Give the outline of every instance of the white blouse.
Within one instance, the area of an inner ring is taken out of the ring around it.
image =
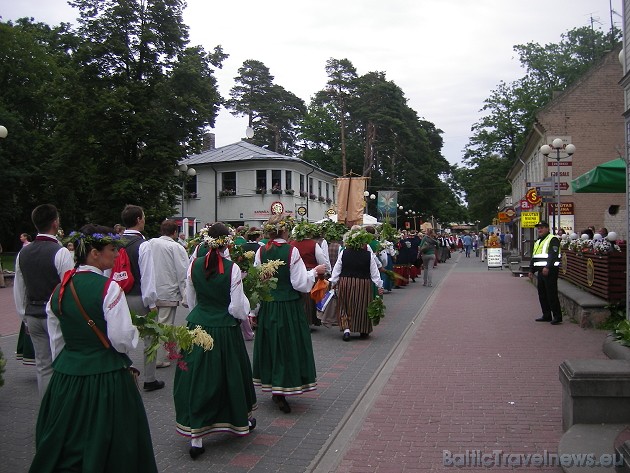
[[[290,279],[292,286],[296,291],[305,293],[310,291],[317,277],[316,272],[314,268],[309,271],[307,271],[298,249],[293,246],[290,252],[290,263],[289,267],[290,273]],[[256,252],[254,266],[257,266],[261,265],[261,259],[260,255],[261,249]],[[284,239],[277,238],[273,240],[279,243],[287,243]]]
[[[228,311],[235,319],[246,320],[250,310],[250,304],[244,292],[241,273],[239,266],[235,262],[232,266],[231,274],[230,303],[228,307]],[[196,297],[196,293],[192,279],[192,263],[188,266],[187,277],[186,292],[189,309],[192,310],[197,304]]]
[[[107,336],[113,348],[120,353],[128,353],[137,346],[139,337],[138,331],[131,321],[131,317],[124,293],[118,284],[111,282],[103,300],[103,309],[104,317],[107,323]],[[65,346],[59,320],[53,311],[49,300],[46,309],[48,316],[47,322],[53,361],[59,354]],[[86,265],[80,265],[77,272],[85,272],[90,271],[100,275],[104,272],[94,266]],[[66,293],[64,297],[72,297],[72,293]]]

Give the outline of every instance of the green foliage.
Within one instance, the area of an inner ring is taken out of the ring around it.
[[[614,331],[617,327],[619,323],[626,319],[625,308],[617,304],[613,304],[606,306],[610,311],[609,317],[596,328],[603,330]]]
[[[379,236],[381,241],[396,242],[399,238],[400,233],[395,227],[388,223],[383,223],[379,229]]]
[[[329,219],[325,219],[322,223],[318,224],[319,227],[318,234],[322,235],[326,240],[330,242],[334,241],[341,242],[344,234],[348,231],[348,228],[342,223],[335,222]]]
[[[258,305],[263,301],[269,302],[273,300],[271,293],[277,286],[278,278],[274,276],[278,267],[285,263],[278,260],[271,260],[259,266],[254,266],[255,253],[252,251],[245,251],[242,246],[235,246],[231,251],[232,260],[237,264],[243,273],[246,273],[242,281],[245,294],[249,301],[251,310],[255,310]]]
[[[319,230],[318,225],[311,223],[306,220],[299,220],[291,232],[293,239],[299,241],[312,238],[318,234]]]
[[[379,324],[381,319],[385,317],[385,313],[386,307],[383,300],[383,296],[377,296],[368,304],[367,311],[368,317],[372,323],[373,327]]]
[[[343,242],[343,246],[347,248],[358,249],[363,249],[372,241],[374,236],[363,229],[353,230],[348,231],[344,237]]]
[[[622,345],[630,347],[630,320],[625,319],[618,323],[614,331],[614,334],[616,338]]]

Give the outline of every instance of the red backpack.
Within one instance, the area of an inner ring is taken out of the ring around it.
[[[131,268],[130,260],[127,252],[125,248],[119,248],[117,257],[114,262],[110,278],[118,283],[122,290],[127,293],[131,290],[134,285],[135,281]]]

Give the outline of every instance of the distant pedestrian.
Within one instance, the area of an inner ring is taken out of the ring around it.
[[[177,241],[186,251],[187,249],[187,243],[186,238],[184,233],[179,233],[179,235]]]
[[[28,246],[32,241],[32,239],[30,235],[26,233],[22,233],[20,236],[20,240],[22,244],[22,247]]]
[[[422,240],[420,245],[420,249],[422,256],[423,266],[424,270],[423,277],[423,286],[432,287],[432,272],[431,267],[436,256],[435,255],[438,244],[434,237],[433,229],[428,228],[426,234]]]
[[[505,234],[504,239],[504,247],[506,251],[510,252],[512,248],[512,244],[513,236],[510,230]]]
[[[537,322],[551,322],[552,326],[562,323],[562,311],[559,300],[558,293],[558,278],[560,262],[560,243],[558,238],[549,232],[549,224],[545,221],[540,221],[536,226],[538,233],[538,238],[534,244],[530,266],[529,276],[530,280],[537,274],[537,287],[540,305],[542,310],[542,316],[536,319]]]
[[[464,247],[465,253],[465,257],[470,258],[471,251],[472,249],[472,245],[473,243],[472,238],[469,234],[465,234],[462,238],[462,242]]]

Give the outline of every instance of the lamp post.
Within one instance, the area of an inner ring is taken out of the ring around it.
[[[7,137],[8,133],[8,132],[7,128],[1,125],[0,126],[0,138],[2,138],[3,139]]]
[[[553,149],[556,151],[556,163],[557,173],[556,179],[557,205],[556,210],[554,213],[553,224],[556,234],[560,227],[561,205],[560,173],[560,159],[562,159],[560,155],[561,150],[564,150],[568,155],[564,157],[569,157],[573,155],[576,149],[573,144],[564,145],[562,139],[558,138],[553,140],[551,147],[546,144],[540,147],[540,151],[545,157],[549,157]]]
[[[375,200],[376,198],[376,196],[374,194],[370,194],[370,192],[366,190],[365,190],[363,194],[365,199],[365,213],[368,213],[369,215],[369,208],[368,206],[369,200]]]
[[[175,170],[175,176],[182,176],[182,183],[181,188],[182,186],[181,208],[182,226],[183,228],[184,210],[184,205],[186,186],[186,181],[188,177],[194,177],[196,174],[196,170],[190,166],[190,168],[185,164],[180,164]]]

